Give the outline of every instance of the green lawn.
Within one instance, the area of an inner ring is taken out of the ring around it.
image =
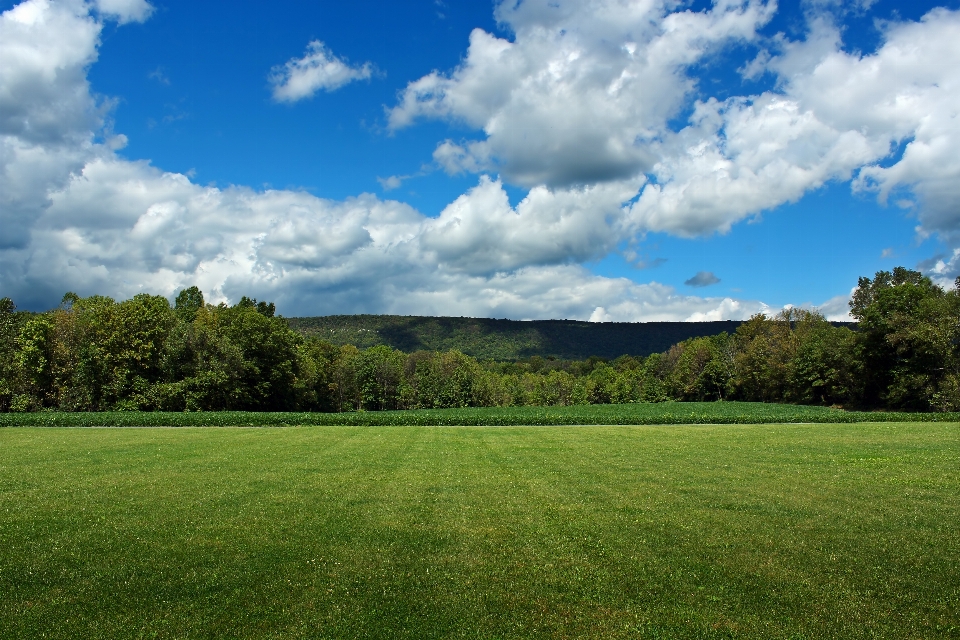
[[[352,427],[261,429],[0,429],[0,637],[5,638],[529,638],[960,638],[960,425],[953,423],[488,428]]]

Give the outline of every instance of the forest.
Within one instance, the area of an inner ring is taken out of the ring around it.
[[[733,333],[743,321],[671,322],[595,322],[571,320],[515,320],[487,318],[371,315],[333,315],[329,316],[287,318],[288,324],[297,332],[307,337],[319,337],[339,346],[350,344],[362,348],[384,344],[408,353],[420,350],[435,351],[457,350],[481,360],[515,361],[537,355],[562,360],[583,360],[593,356],[611,360],[623,355],[646,356],[669,349],[672,345],[693,337],[706,337],[724,332]]]
[[[208,304],[196,286],[180,291],[173,305],[163,296],[141,294],[120,302],[107,297],[66,294],[58,308],[42,313],[19,312],[10,298],[0,298],[0,411],[211,411],[222,410],[335,412],[457,407],[610,404],[667,401],[743,400],[886,410],[960,411],[960,279],[947,291],[919,272],[900,267],[860,279],[850,304],[856,326],[835,326],[814,310],[788,309],[773,317],[757,314],[730,333],[693,337],[649,356],[592,357],[574,360],[536,355],[516,360],[479,359],[455,350],[405,352],[382,343],[362,348],[296,332],[276,311],[274,304],[243,297],[236,305]]]

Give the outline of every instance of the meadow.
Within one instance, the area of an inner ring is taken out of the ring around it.
[[[956,423],[808,424],[474,428],[404,427],[106,429],[0,428],[0,637],[125,638],[960,638],[960,426]]]
[[[621,425],[722,424],[913,422],[960,422],[960,413],[844,411],[827,407],[751,402],[671,402],[596,405],[485,407],[331,413],[325,412],[254,412],[232,411],[202,412],[70,412],[0,413],[0,426],[123,427],[165,426],[169,427],[228,426],[500,426]]]

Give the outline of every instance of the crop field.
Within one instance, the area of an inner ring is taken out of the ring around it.
[[[0,638],[958,638],[960,628],[960,425],[953,423],[465,428],[380,427],[181,429],[0,429]]]
[[[960,422],[959,413],[913,413],[844,411],[825,407],[746,402],[664,402],[656,403],[531,407],[498,407],[337,413],[187,412],[174,413],[156,412],[0,413],[0,427],[17,426],[57,426],[78,427],[121,426],[343,426],[502,426],[722,424],[913,422]]]

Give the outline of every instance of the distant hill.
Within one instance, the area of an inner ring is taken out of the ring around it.
[[[580,360],[595,356],[611,359],[624,355],[644,356],[669,349],[672,345],[689,338],[735,332],[741,321],[695,322],[599,323],[569,320],[522,321],[474,318],[368,315],[338,315],[287,319],[291,328],[306,336],[317,336],[338,345],[353,344],[361,348],[382,344],[407,352],[422,350],[441,351],[455,349],[480,359],[515,360],[536,355],[561,359]]]

